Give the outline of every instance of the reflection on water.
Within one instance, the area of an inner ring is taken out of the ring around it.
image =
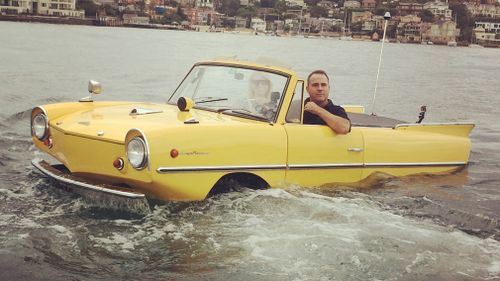
[[[56,187],[31,167],[30,160],[40,154],[31,143],[29,132],[29,109],[38,104],[77,100],[86,95],[86,81],[91,78],[103,81],[104,93],[96,98],[106,100],[143,100],[164,102],[194,61],[237,52],[240,57],[268,56],[284,61],[304,76],[312,69],[323,68],[333,75],[333,98],[338,103],[361,104],[367,106],[371,99],[379,49],[377,43],[256,37],[239,35],[157,31],[135,29],[78,27],[0,22],[0,38],[10,38],[1,44],[0,96],[7,104],[0,115],[0,280],[297,280],[494,280],[500,278],[500,228],[499,153],[497,141],[500,137],[499,96],[495,94],[500,86],[496,78],[500,53],[496,50],[389,44],[383,62],[377,113],[404,120],[415,120],[421,103],[428,105],[427,122],[450,122],[472,120],[477,124],[471,135],[473,143],[470,166],[450,175],[379,179],[364,189],[306,189],[302,187],[227,194],[201,202],[187,203],[172,202],[157,206],[147,215],[139,216],[126,212],[112,212]]]

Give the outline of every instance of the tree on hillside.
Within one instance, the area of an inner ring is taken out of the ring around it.
[[[276,4],[277,1],[278,3],[278,0],[261,0],[260,3],[261,7],[264,8],[274,8]]]
[[[180,4],[176,1],[174,0],[170,0],[166,3],[168,3],[168,6],[174,7],[178,7],[179,5]]]
[[[144,11],[146,6],[146,4],[144,0],[142,1],[140,1],[136,2],[136,6],[138,7],[140,11]]]
[[[457,28],[460,28],[460,32],[459,41],[466,41],[470,42],[472,37],[472,32],[474,24],[474,20],[471,14],[468,10],[465,4],[461,3],[455,3],[451,5],[450,4],[450,8],[453,12],[457,19]]]
[[[95,17],[96,15],[97,9],[97,5],[91,0],[77,0],[76,5],[76,9],[79,10],[84,10],[85,12],[85,16],[90,17]]]
[[[472,17],[465,4],[461,3],[457,3],[457,4],[450,5],[450,9],[452,10],[454,15],[456,15],[457,21],[457,25],[459,28],[463,28],[474,25],[473,24]]]
[[[111,16],[115,16],[113,17],[119,16],[120,12],[115,8],[113,7],[109,4],[104,4],[103,8],[106,14],[106,15]]]
[[[164,15],[162,19],[161,18],[160,23],[165,24],[172,24],[176,23],[180,24],[183,21],[187,19],[186,15],[184,13],[181,8],[178,7],[175,13],[172,13]]]
[[[287,10],[287,8],[286,4],[284,0],[278,0],[275,5],[274,8],[275,12],[283,19],[285,14],[286,14]]]
[[[309,6],[315,6],[322,0],[304,0],[304,4],[305,3]]]
[[[311,17],[319,18],[320,17],[327,17],[328,15],[328,11],[326,8],[318,6],[312,6],[310,9],[310,13]]]
[[[385,6],[381,6],[381,7],[376,8],[374,12],[375,15],[384,16],[386,12],[390,12],[391,16],[391,17],[395,16],[399,14],[397,9]]]
[[[221,7],[222,13],[232,17],[236,15],[237,12],[240,7],[240,1],[238,0],[223,0],[222,3]]]
[[[241,17],[253,17],[257,15],[257,9],[253,6],[247,6],[245,7],[240,7],[237,11],[237,15]]]
[[[177,7],[177,9],[176,13],[179,17],[181,20],[181,22],[187,20],[188,18],[186,14],[184,13],[184,9],[180,7]]]
[[[431,23],[429,22],[434,22],[434,15],[430,10],[424,9],[426,10],[422,10],[419,14],[419,16],[422,20],[422,22],[426,22]]]

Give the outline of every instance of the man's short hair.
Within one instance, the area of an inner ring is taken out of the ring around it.
[[[307,80],[307,84],[309,84],[310,79],[312,76],[312,75],[316,74],[320,74],[326,76],[328,82],[329,82],[329,78],[327,74],[324,70],[316,70],[312,72],[308,75]]]

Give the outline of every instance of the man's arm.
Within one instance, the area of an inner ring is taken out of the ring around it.
[[[346,134],[350,132],[350,125],[351,127],[350,121],[341,117],[335,115],[331,113],[325,109],[319,106],[313,102],[309,102],[304,105],[304,110],[316,115],[320,117],[332,130],[338,134]]]

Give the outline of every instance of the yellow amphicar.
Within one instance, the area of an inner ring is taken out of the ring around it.
[[[93,102],[93,95],[101,92],[100,84],[92,81],[88,84],[91,96],[78,102],[53,104],[35,107],[31,114],[31,127],[33,143],[41,150],[56,159],[58,163],[37,159],[31,162],[45,174],[72,187],[132,199],[187,200],[202,200],[208,196],[226,191],[233,183],[255,189],[282,187],[297,184],[304,187],[315,187],[333,184],[350,184],[359,182],[374,173],[402,176],[424,173],[445,173],[467,166],[471,145],[469,134],[475,125],[467,123],[437,124],[410,124],[391,119],[363,114],[362,107],[345,106],[352,123],[351,133],[337,136],[329,127],[322,125],[307,125],[302,123],[304,100],[307,96],[304,90],[305,81],[299,78],[295,72],[284,68],[237,61],[209,61],[195,64],[170,98],[166,104],[127,102]],[[271,99],[264,103],[254,91],[252,84],[266,83]]]

